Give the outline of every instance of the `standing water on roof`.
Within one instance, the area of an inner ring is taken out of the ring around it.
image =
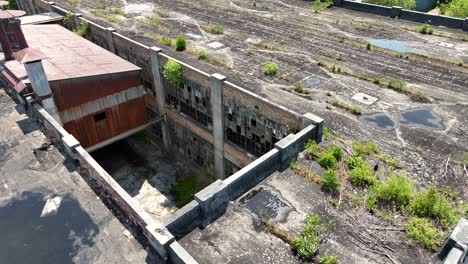
[[[373,113],[375,114],[364,115],[359,118],[359,120],[376,128],[380,129],[387,130],[395,128],[395,123],[387,114],[383,113]]]
[[[400,123],[412,126],[435,129],[440,129],[444,128],[442,122],[442,118],[435,114],[432,110],[424,108],[420,108],[416,109],[412,109],[404,111],[400,113]]]
[[[95,238],[99,231],[97,226],[74,198],[69,196],[46,199],[42,193],[23,192],[20,197],[11,199],[5,204],[0,205],[0,263],[16,264],[14,263],[74,263],[78,260],[82,263],[94,263],[93,257],[86,254],[84,249],[93,247]]]
[[[368,41],[374,46],[391,50],[402,53],[410,52],[414,50],[413,49],[409,47],[403,42],[394,40],[378,39],[369,39]]]

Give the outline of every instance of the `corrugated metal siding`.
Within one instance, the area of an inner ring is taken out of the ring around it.
[[[142,85],[142,81],[140,75],[140,70],[131,72],[103,75],[99,75],[82,78],[78,78],[49,82],[54,95],[54,99],[58,110],[60,112],[83,104],[127,89],[131,87],[136,87]]]
[[[146,123],[148,120],[144,102],[144,97],[140,97],[105,109],[106,117],[105,124],[101,124],[99,128],[96,125],[94,118],[94,114],[87,115],[79,119],[64,123],[64,128],[70,133],[75,136],[84,148],[92,146],[112,137],[116,136],[129,130],[140,126]],[[98,129],[101,131],[98,136]]]
[[[75,107],[59,112],[61,120],[64,123],[79,119],[83,117],[103,110],[107,108],[112,107],[125,102],[144,96],[144,90],[143,86],[138,86],[104,97],[100,98],[96,100],[87,102],[79,106]]]

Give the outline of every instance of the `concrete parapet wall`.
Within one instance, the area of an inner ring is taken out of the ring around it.
[[[198,262],[177,242],[173,242],[169,247],[169,260],[170,260],[172,264],[197,264]]]
[[[190,232],[201,225],[201,214],[200,207],[198,202],[194,200],[175,212],[175,214],[170,218],[165,221],[165,225],[168,230],[177,238],[183,237],[186,234]]]
[[[422,23],[427,23],[434,26],[441,26],[468,31],[468,19],[463,19],[452,17],[444,16],[409,10],[402,9],[401,7],[390,7],[366,3],[347,0],[334,0],[335,6],[352,10],[369,13],[386,16],[395,17],[406,20]]]

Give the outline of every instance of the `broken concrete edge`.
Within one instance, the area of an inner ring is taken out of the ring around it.
[[[393,18],[397,17],[400,19],[416,22],[423,23],[428,23],[434,26],[442,26],[455,29],[461,29],[464,31],[468,31],[468,19],[463,19],[452,17],[432,14],[416,11],[403,9],[403,8],[395,6],[391,7],[361,2],[357,2],[349,0],[334,0],[334,5],[338,7],[352,10],[362,12],[375,14],[385,16],[393,17]]]
[[[162,258],[166,259],[169,256],[167,252],[170,245],[175,239],[162,222],[156,221],[147,214],[132,198],[90,155],[79,143],[74,137],[70,134],[41,106],[28,97],[27,101],[29,108],[33,110],[35,116],[47,131],[42,131],[49,137],[52,131],[59,139],[61,144],[64,146],[67,153],[71,158],[78,160],[81,166],[86,169],[90,176],[98,182],[101,187],[107,191],[122,210],[126,212],[132,221],[140,227],[147,238],[150,244]]]
[[[462,263],[460,262],[468,252],[468,220],[465,218],[461,218],[450,235],[446,240],[444,244],[438,254],[439,259],[445,262],[442,262],[446,264],[457,263]]]

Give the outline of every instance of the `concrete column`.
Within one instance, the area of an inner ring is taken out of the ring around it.
[[[117,30],[111,27],[107,27],[106,29],[105,40],[106,38],[106,43],[108,50],[115,54],[115,50],[113,38],[113,32],[114,32]]]
[[[464,31],[468,31],[468,18],[465,18],[465,19],[462,26],[462,30]]]
[[[74,27],[75,29],[79,27],[80,27],[80,25],[81,19],[79,19],[83,16],[79,13],[74,13],[73,15],[73,19],[75,27]]]
[[[55,2],[51,2],[53,1],[49,2],[46,2],[49,4],[48,7],[49,12],[53,12],[53,7],[55,4]]]
[[[215,168],[215,174],[218,179],[224,179],[224,115],[223,92],[224,81],[226,80],[226,77],[216,73],[210,76],[211,82],[211,103],[212,109],[213,131],[214,162]]]
[[[392,6],[391,13],[391,15],[389,15],[393,18],[398,17],[400,17],[401,11],[402,11],[402,7],[396,6]]]
[[[31,86],[35,93],[39,98],[42,98],[41,103],[43,107],[58,123],[62,124],[61,120],[59,115],[54,101],[52,92],[43,67],[41,59],[34,61],[28,62],[24,64]]]
[[[164,116],[164,120],[160,123],[161,125],[164,148],[169,149],[170,145],[170,141],[169,130],[166,117],[166,95],[164,85],[162,79],[162,74],[159,65],[159,56],[162,51],[160,48],[155,47],[151,47],[149,51],[150,51],[150,58],[152,74],[153,78],[153,82],[156,95],[157,105],[159,114]]]
[[[312,124],[316,126],[316,135],[315,140],[318,144],[319,143],[323,140],[322,139],[324,124],[324,119],[310,113],[307,113],[303,115],[303,119],[302,129]]]

